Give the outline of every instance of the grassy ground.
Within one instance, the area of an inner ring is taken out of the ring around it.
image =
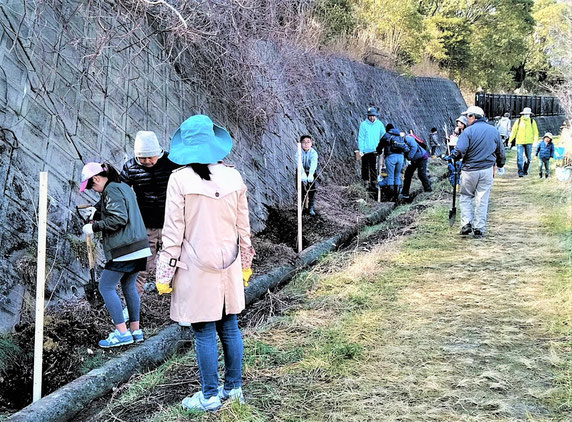
[[[190,414],[179,409],[178,401],[198,388],[195,357],[192,353],[176,357],[152,373],[142,376],[118,390],[96,420],[304,421],[570,421],[572,402],[572,186],[559,184],[555,179],[516,178],[513,156],[508,173],[494,182],[487,236],[483,239],[460,238],[457,227],[448,227],[448,197],[421,206],[422,214],[405,208],[400,211],[417,217],[407,221],[408,227],[388,238],[391,222],[363,231],[359,241],[346,250],[326,256],[316,268],[298,275],[285,289],[267,299],[267,306],[282,310],[281,314],[244,329],[245,347],[244,376],[247,405],[226,404],[217,414]]]

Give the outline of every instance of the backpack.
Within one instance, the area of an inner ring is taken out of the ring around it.
[[[406,143],[405,138],[400,136],[393,135],[390,137],[389,148],[391,153],[400,153],[398,154],[404,153],[409,151],[410,149]]]
[[[414,134],[409,135],[412,136],[417,142],[417,143],[423,150],[428,151],[429,149],[429,145],[422,140],[421,138]]]

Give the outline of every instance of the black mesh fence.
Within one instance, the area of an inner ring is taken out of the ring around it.
[[[506,113],[509,113],[511,118],[518,117],[525,107],[529,107],[534,115],[539,116],[552,116],[565,114],[563,109],[560,104],[558,98],[551,96],[525,95],[496,94],[477,92],[475,95],[475,105],[481,107],[484,111],[486,116],[490,118],[501,116]]]

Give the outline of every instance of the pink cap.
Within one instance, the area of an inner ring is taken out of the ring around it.
[[[94,162],[90,162],[85,164],[82,170],[81,175],[81,182],[80,191],[83,192],[86,188],[90,178],[104,171],[105,170],[102,164]]]

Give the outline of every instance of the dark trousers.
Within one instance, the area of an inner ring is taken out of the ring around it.
[[[375,185],[377,181],[377,168],[376,170],[377,157],[376,153],[372,152],[371,153],[367,153],[363,155],[361,159],[362,165],[362,181],[368,181],[372,184]]]
[[[413,174],[417,170],[419,178],[423,186],[424,191],[427,192],[432,190],[431,185],[429,179],[427,175],[427,159],[422,158],[411,162],[407,167],[405,171],[402,193],[404,195],[409,195],[410,187]]]
[[[310,208],[314,207],[315,203],[316,185],[315,181],[311,183],[302,183],[302,205],[304,209],[305,205],[306,195],[308,196],[309,206]]]

